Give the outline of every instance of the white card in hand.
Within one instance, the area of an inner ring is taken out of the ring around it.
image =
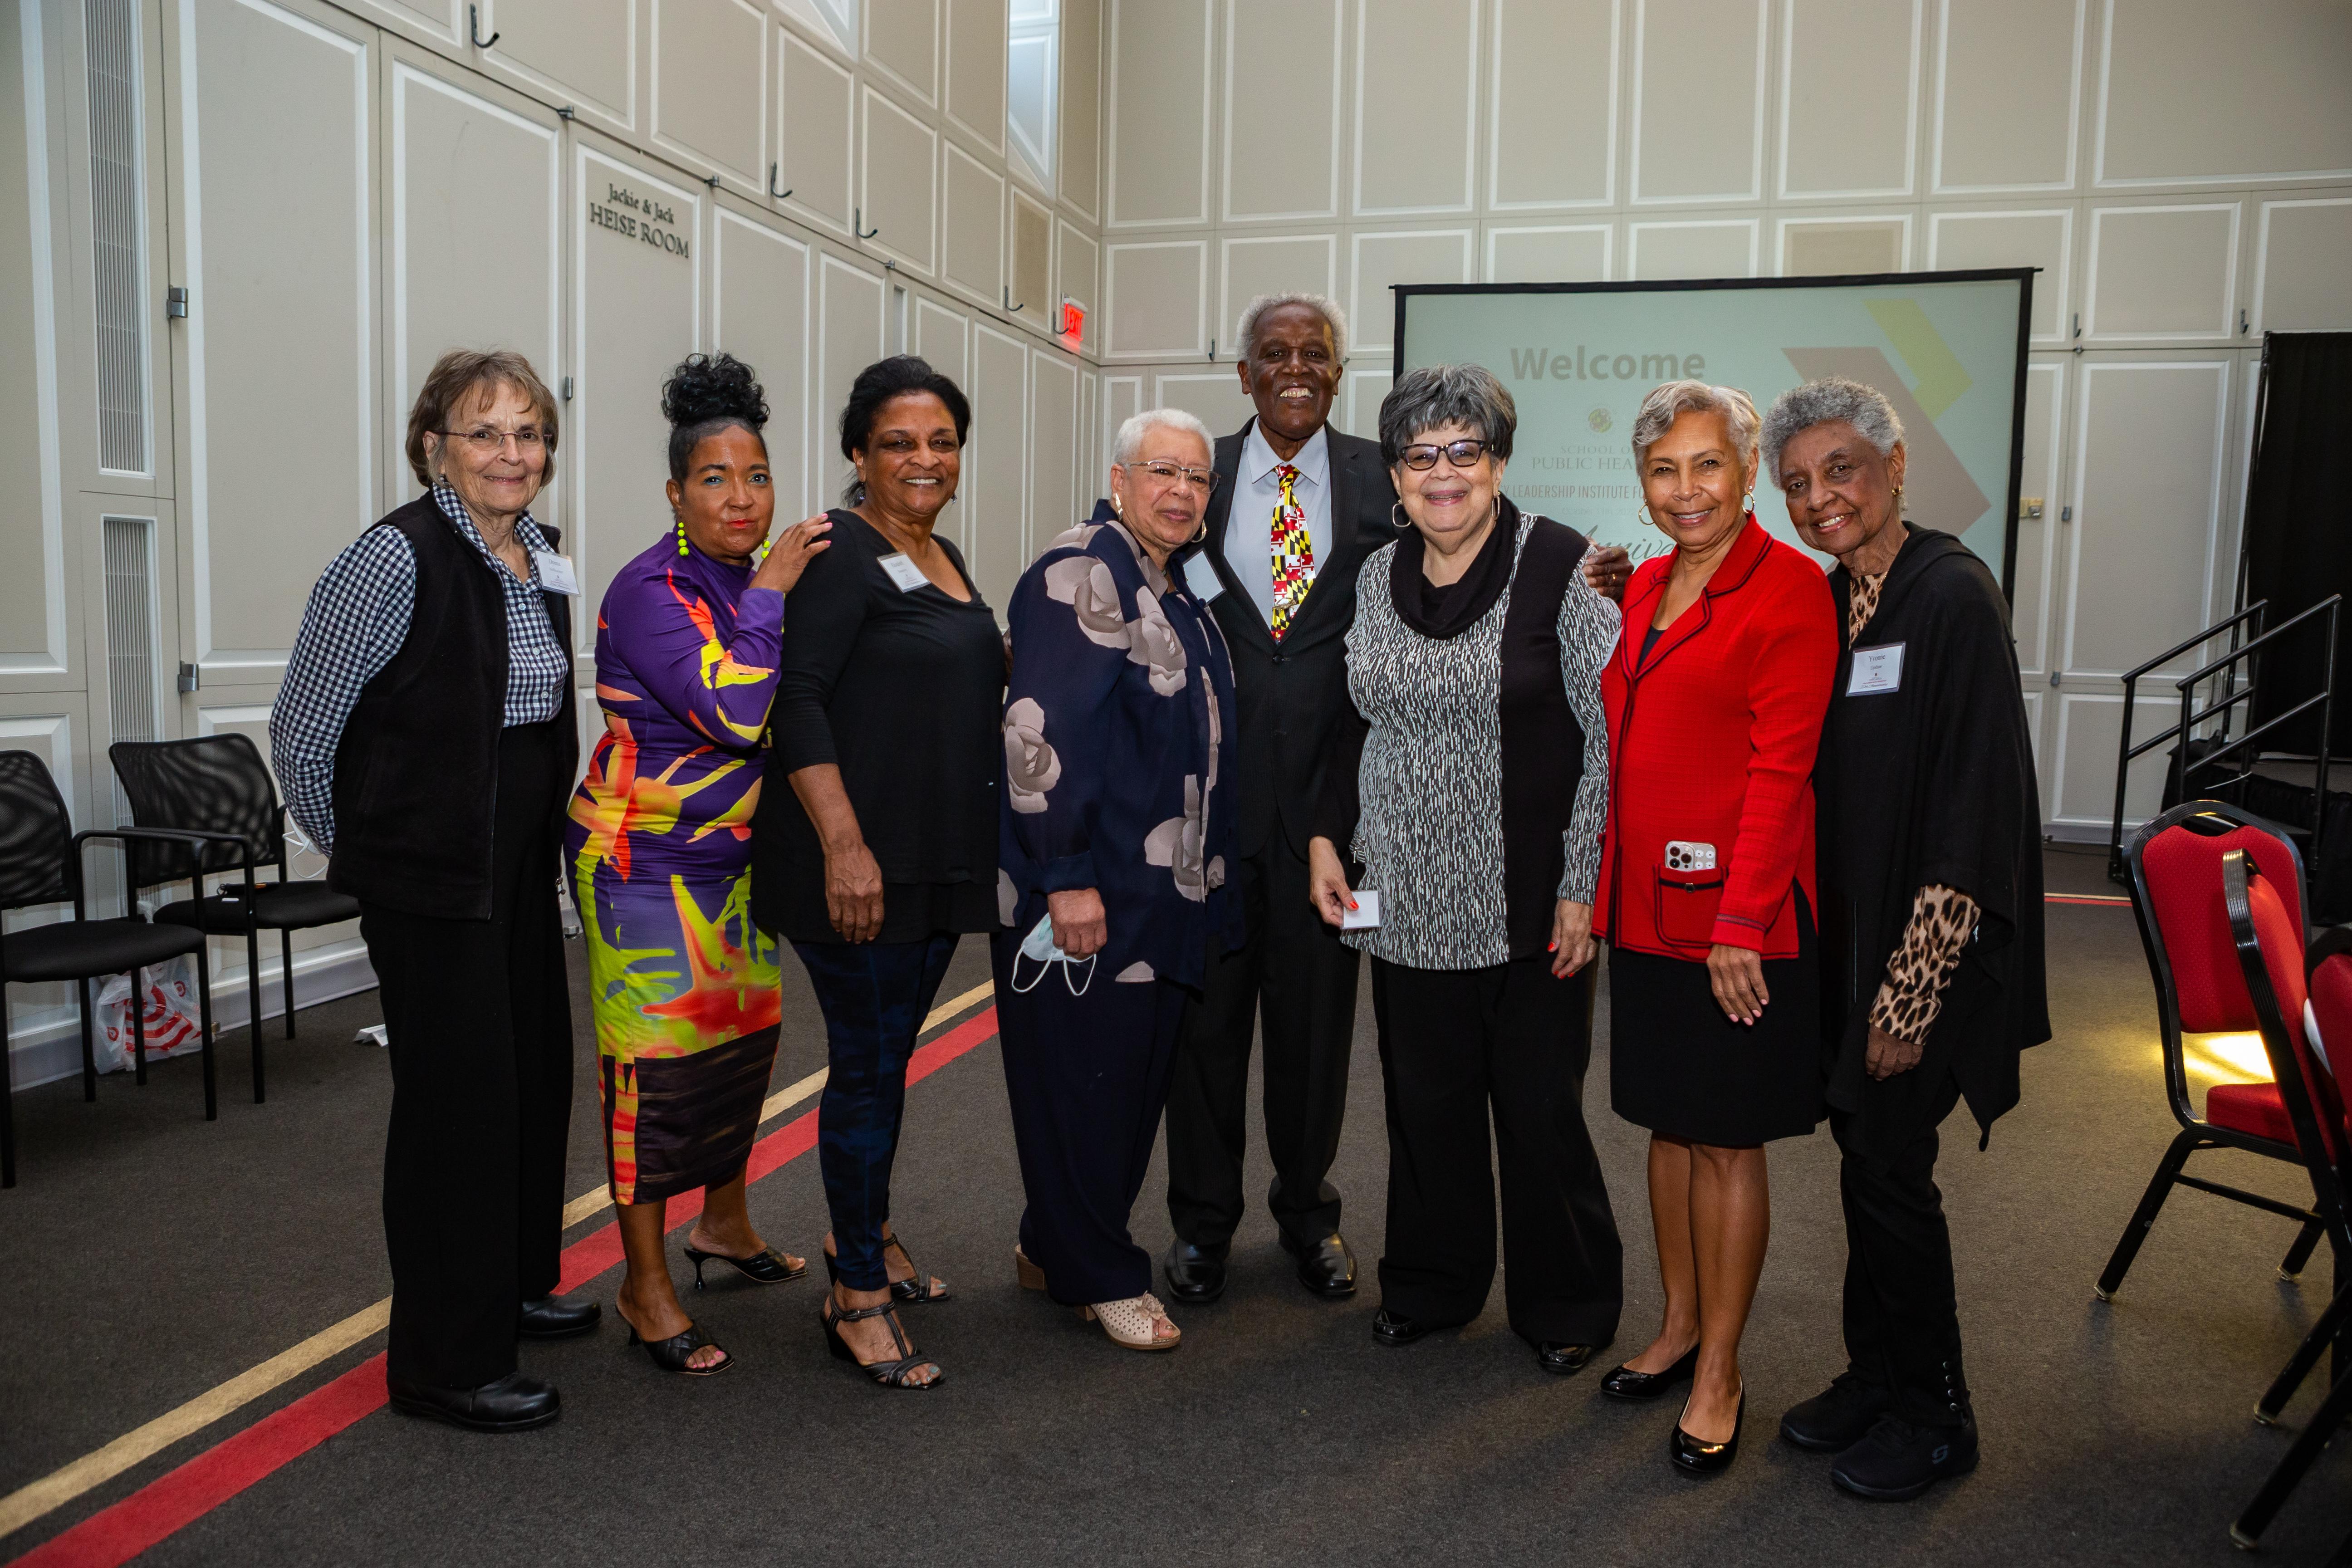
[[[1380,894],[1377,890],[1357,889],[1353,894],[1355,907],[1343,912],[1341,931],[1377,929],[1381,924]]]
[[[914,591],[929,584],[929,580],[919,566],[904,552],[895,552],[879,558],[879,564],[901,592]]]
[[[576,597],[580,591],[573,564],[568,557],[551,552],[533,551],[541,590]]]

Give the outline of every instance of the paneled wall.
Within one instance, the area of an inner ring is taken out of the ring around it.
[[[1252,295],[1279,287],[1326,292],[1346,307],[1353,332],[1338,422],[1369,435],[1389,383],[1395,283],[1742,277],[2024,265],[2037,266],[2023,494],[2044,501],[2043,520],[2021,524],[2014,622],[2053,832],[2102,832],[2112,796],[2121,671],[2193,632],[2230,606],[2260,334],[2352,327],[2352,11],[2329,0],[2218,5],[2207,0],[1107,0],[1103,369],[1106,419],[1152,403],[1181,403],[1226,430],[1249,413],[1230,363],[1238,314]],[[2153,756],[2133,784],[2134,812],[2151,805],[2161,780]]]

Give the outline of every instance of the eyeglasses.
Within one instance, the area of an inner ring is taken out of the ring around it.
[[[1190,468],[1162,460],[1153,460],[1132,465],[1121,465],[1147,473],[1159,484],[1170,486],[1187,482],[1204,495],[1213,493],[1219,477],[1213,469]]]
[[[1425,444],[1404,447],[1401,455],[1403,466],[1417,471],[1427,470],[1434,467],[1442,454],[1454,468],[1467,469],[1475,465],[1488,450],[1488,443],[1482,439],[1465,438],[1441,446]]]
[[[528,426],[510,431],[501,431],[483,425],[467,431],[443,430],[436,432],[447,437],[464,441],[477,452],[487,456],[501,451],[509,438],[514,442],[520,455],[528,456],[541,449],[544,444],[544,434],[537,427]]]

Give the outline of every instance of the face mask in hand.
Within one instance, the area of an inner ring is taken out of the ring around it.
[[[1034,989],[1045,977],[1045,965],[1061,963],[1066,986],[1073,996],[1082,996],[1090,986],[1096,963],[1096,954],[1082,961],[1071,959],[1055,942],[1050,912],[1024,939],[1013,966],[1013,989],[1021,994]],[[1019,961],[1022,956],[1042,965],[1036,976],[1025,986],[1018,979]],[[1084,984],[1075,983],[1071,977],[1073,969],[1082,962],[1087,973]]]

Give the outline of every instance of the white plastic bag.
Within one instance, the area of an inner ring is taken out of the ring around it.
[[[149,1062],[199,1050],[202,1043],[200,1008],[194,956],[183,955],[165,963],[152,965],[140,972],[142,986],[142,1006],[145,1057]],[[108,979],[95,1001],[94,1054],[100,1072],[128,1070],[135,1067],[130,976],[120,974]]]

